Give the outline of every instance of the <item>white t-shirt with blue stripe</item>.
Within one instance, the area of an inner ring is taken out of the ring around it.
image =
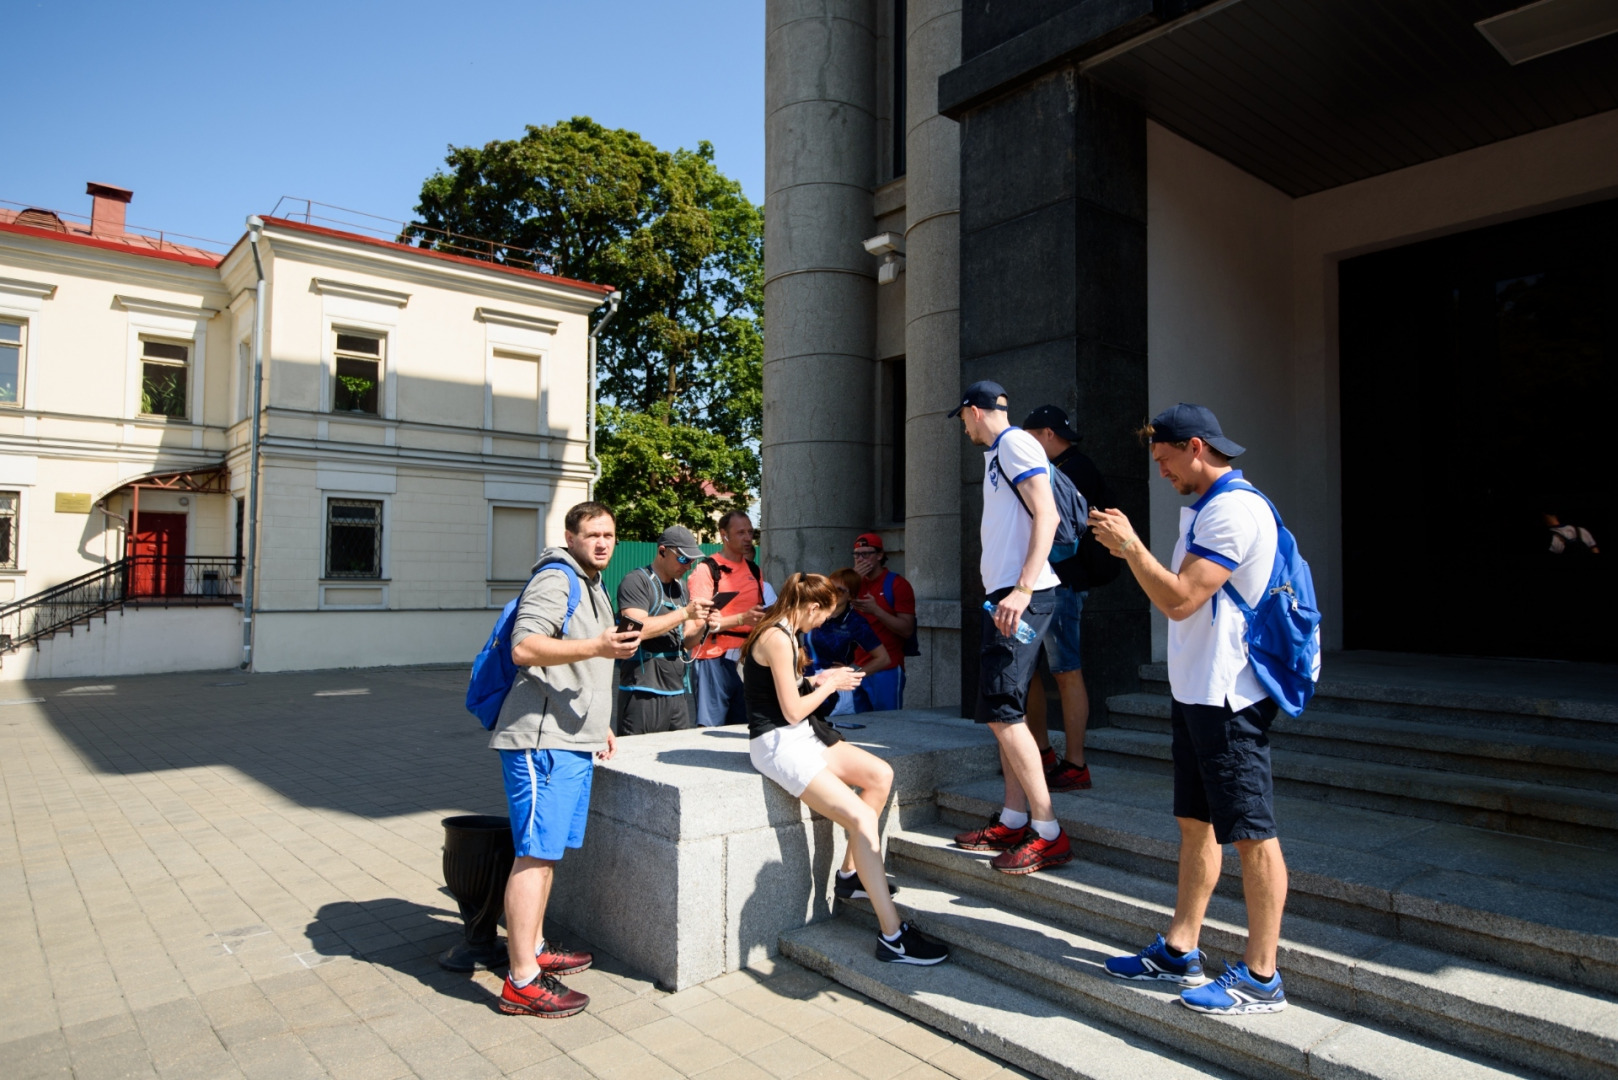
[[[1180,534],[1168,569],[1178,574],[1189,553],[1210,560],[1231,571],[1230,582],[1250,607],[1257,605],[1268,587],[1279,541],[1274,516],[1262,496],[1240,489],[1224,490],[1230,481],[1242,478],[1240,470],[1233,470],[1202,497],[1180,511]],[[1258,680],[1248,657],[1245,617],[1221,587],[1203,606],[1182,621],[1169,621],[1167,663],[1172,696],[1184,704],[1225,705],[1237,711],[1269,696]]]
[[[1022,429],[1012,426],[1002,432],[992,447],[985,452],[985,475],[983,487],[983,510],[980,528],[981,555],[980,570],[985,591],[990,593],[1016,585],[1027,555],[1032,531],[1032,518],[1012,488],[1012,483],[1020,483],[1037,473],[1048,473],[1049,462],[1039,442]],[[1061,583],[1047,560],[1034,587],[1038,590],[1055,587]]]

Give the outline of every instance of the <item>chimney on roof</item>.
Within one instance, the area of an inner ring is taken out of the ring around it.
[[[89,182],[85,191],[93,197],[91,232],[96,235],[110,235],[121,236],[125,231],[126,206],[132,198],[132,190],[104,184]]]

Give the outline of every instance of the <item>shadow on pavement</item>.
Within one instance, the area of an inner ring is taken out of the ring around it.
[[[11,707],[39,710],[92,769],[125,775],[212,766],[230,767],[301,805],[378,818],[429,810],[505,813],[499,759],[487,746],[488,734],[464,708],[465,670],[408,668],[285,674],[223,672],[20,682],[4,696],[41,699]]]

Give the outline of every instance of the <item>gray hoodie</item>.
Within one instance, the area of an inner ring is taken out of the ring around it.
[[[521,668],[502,708],[488,746],[500,750],[551,749],[594,752],[605,748],[613,710],[612,691],[613,660],[599,657],[563,665]],[[559,569],[549,569],[532,577],[522,595],[512,636],[513,647],[532,633],[559,638],[569,593],[568,579]],[[536,565],[561,558],[573,566],[579,577],[581,600],[567,628],[566,640],[583,640],[598,636],[614,624],[615,616],[599,575],[589,576],[564,546],[545,549]]]

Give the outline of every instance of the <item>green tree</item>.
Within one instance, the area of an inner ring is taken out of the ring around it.
[[[610,490],[626,515],[635,506],[680,507],[675,519],[693,527],[730,504],[674,477],[705,478],[744,504],[758,486],[762,403],[762,211],[714,165],[712,144],[665,153],[635,134],[579,117],[547,127],[528,126],[522,138],[448,149],[447,167],[426,179],[406,241],[616,286],[624,293],[620,312],[600,337],[601,404],[598,443],[603,462],[602,498]],[[614,454],[640,460],[652,444],[671,454],[702,453],[703,462],[676,457],[670,467],[626,473]],[[656,438],[637,418],[654,417],[669,431]],[[666,482],[682,493],[678,499],[657,486]]]
[[[619,535],[652,539],[674,523],[687,526],[701,538],[719,539],[714,514],[747,509],[746,486],[749,480],[745,458],[733,449],[720,434],[693,426],[670,422],[667,404],[659,403],[646,412],[633,412],[609,405],[601,407],[603,423],[599,446],[604,474],[596,488],[597,498],[616,509]]]

